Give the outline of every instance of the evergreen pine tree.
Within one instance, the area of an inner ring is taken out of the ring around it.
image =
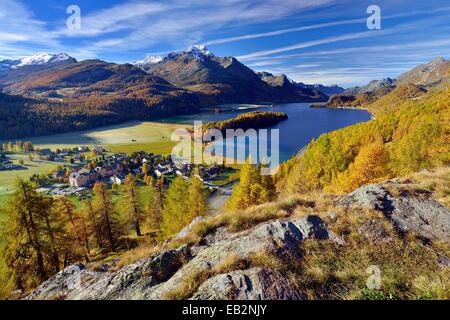
[[[231,210],[238,209],[245,209],[251,206],[256,205],[261,203],[261,193],[263,192],[262,179],[260,172],[260,168],[256,165],[251,163],[251,159],[248,159],[245,164],[241,165],[240,177],[240,181],[238,185],[233,189],[232,195],[229,200],[227,204],[227,208]]]
[[[159,238],[161,231],[162,216],[161,216],[163,197],[159,187],[156,184],[149,187],[153,190],[152,191],[153,198],[147,203],[145,207],[146,225],[149,232],[157,238]]]
[[[354,162],[350,164],[349,168],[339,177],[340,189],[344,192],[349,192],[365,184],[371,183],[384,180],[388,177],[388,170],[387,166],[389,159],[383,143],[379,141],[362,148],[356,157]]]
[[[261,193],[259,197],[260,199],[259,203],[264,203],[269,202],[275,200],[276,196],[276,189],[273,177],[272,175],[262,175],[261,178],[261,184],[262,188]]]
[[[101,227],[101,223],[99,218],[94,210],[93,205],[91,200],[85,200],[81,214],[86,219],[87,223],[86,225],[87,233],[88,238],[92,236],[94,236],[95,240],[96,243],[98,248],[102,248],[103,246],[100,227]]]

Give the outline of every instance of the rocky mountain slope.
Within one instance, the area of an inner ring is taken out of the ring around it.
[[[358,95],[356,94],[371,92],[379,90],[385,88],[393,88],[395,83],[395,79],[391,79],[390,77],[379,80],[373,80],[366,85],[361,87],[353,87],[346,89],[343,93],[343,94],[350,95]]]
[[[318,197],[315,201],[293,198],[253,208],[235,215],[226,214],[198,220],[152,255],[116,271],[110,271],[110,266],[104,265],[95,271],[81,264],[70,266],[40,285],[27,299],[252,299],[296,299],[369,297],[375,293],[365,288],[365,269],[371,264],[379,265],[383,273],[383,289],[378,294],[404,295],[408,298],[419,298],[424,293],[418,281],[430,281],[428,291],[435,283],[435,275],[449,278],[450,210],[435,199],[431,192],[420,191],[420,186],[408,180],[395,179],[378,184],[364,186],[345,196],[338,198]],[[402,287],[401,281],[411,281],[411,287]]]
[[[273,102],[290,102],[321,101],[326,100],[326,96],[314,89],[301,88],[297,86],[291,85],[289,81],[280,85],[272,85],[271,82],[263,81],[260,76],[233,57],[217,57],[204,46],[193,46],[184,51],[170,54],[161,61],[155,63],[155,59],[149,59],[149,63],[145,64],[140,63],[136,64],[147,72],[166,80],[171,84],[208,95],[214,103],[250,103]]]
[[[439,57],[426,64],[420,65],[402,74],[396,79],[387,78],[379,80],[374,80],[365,86],[359,87],[352,87],[339,94],[331,96],[327,104],[328,107],[361,107],[370,104],[389,93],[399,86],[404,86],[413,85],[419,88],[424,92],[428,90],[440,90],[446,87],[450,84],[450,60],[446,60],[441,57]]]
[[[429,86],[434,86],[438,85],[443,82],[448,82],[450,75],[450,60],[446,60],[441,57],[439,57],[426,64],[422,64],[403,74],[398,77],[396,83],[399,84],[406,83],[418,85]]]
[[[289,79],[286,75],[282,74],[277,76],[272,74],[268,72],[259,72],[258,74],[261,79],[272,87],[282,91],[285,97],[294,101],[299,97],[303,97],[306,102],[307,100],[314,96],[317,101],[324,101],[327,99],[327,95],[313,85],[309,85],[299,84]],[[324,89],[324,86],[320,87]]]
[[[64,53],[54,54],[42,53],[38,53],[34,55],[15,60],[6,60],[0,61],[0,89],[4,90],[8,85],[23,81],[31,76],[36,77],[40,75],[45,78],[46,73],[50,71],[57,70],[66,66],[77,63],[77,60]]]
[[[318,90],[319,91],[325,95],[329,96],[337,94],[339,94],[345,91],[345,89],[344,88],[337,85],[332,85],[312,84],[307,84],[300,82],[301,83],[297,83],[297,85],[303,88],[312,89]]]

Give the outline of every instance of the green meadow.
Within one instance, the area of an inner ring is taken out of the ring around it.
[[[17,153],[9,156],[12,161],[16,164],[21,160],[23,161],[25,169],[8,171],[0,171],[0,208],[5,201],[6,195],[11,192],[15,181],[17,177],[27,179],[35,174],[44,173],[44,174],[48,173],[56,168],[60,163],[39,160],[36,155],[32,161],[27,154]]]
[[[140,206],[143,210],[145,206],[153,197],[153,193],[152,188],[146,185],[141,181],[139,181],[137,190],[138,190],[140,202]],[[126,189],[124,185],[120,185],[117,190],[111,190],[112,199],[116,206],[119,211],[124,209],[125,205],[124,200],[127,196],[126,195]],[[77,208],[82,208],[84,200],[74,195],[69,197],[72,202],[74,203]],[[92,194],[90,197],[92,198]]]
[[[130,122],[84,131],[59,134],[36,137],[22,138],[21,141],[32,141],[35,146],[42,149],[47,148],[54,150],[64,148],[71,148],[79,146],[89,146],[100,145],[110,149],[118,153],[118,151],[131,153],[135,151],[146,150],[144,151],[162,154],[168,154],[176,143],[170,140],[172,133],[177,129],[186,127],[185,125],[161,123],[155,122],[143,122],[134,121]]]

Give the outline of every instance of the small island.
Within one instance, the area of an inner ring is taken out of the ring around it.
[[[234,118],[222,121],[217,121],[209,122],[204,125],[204,131],[211,129],[218,129],[224,133],[226,129],[241,129],[245,130],[250,129],[258,129],[268,127],[276,124],[284,120],[288,119],[287,113],[281,112],[267,112],[255,111],[253,112],[245,113],[238,116]]]

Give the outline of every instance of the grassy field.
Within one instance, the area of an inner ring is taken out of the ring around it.
[[[152,122],[140,122],[134,121],[117,125],[99,128],[91,130],[38,137],[24,138],[20,140],[25,141],[32,141],[34,145],[40,148],[49,148],[53,150],[81,146],[86,146],[101,145],[115,152],[125,152],[130,153],[143,150],[157,154],[168,154],[176,143],[170,140],[173,130],[187,127],[183,125]]]
[[[37,173],[47,173],[57,167],[59,163],[39,160],[35,156],[35,160],[30,161],[29,156],[25,154],[17,153],[9,156],[14,163],[18,164],[19,160],[23,160],[25,169],[20,170],[6,171],[0,171],[0,208],[5,200],[6,195],[12,191],[12,187],[16,178],[18,177],[26,179]]]
[[[152,189],[148,186],[140,182],[138,186],[138,191],[140,199],[140,206],[142,210],[147,203],[153,198],[153,194]],[[112,199],[115,204],[119,210],[124,208],[124,204],[123,200],[126,196],[125,191],[126,191],[125,186],[121,185],[117,190],[111,191],[112,195]],[[83,201],[79,197],[74,195],[70,197],[71,201],[75,204],[77,208],[83,208]]]

